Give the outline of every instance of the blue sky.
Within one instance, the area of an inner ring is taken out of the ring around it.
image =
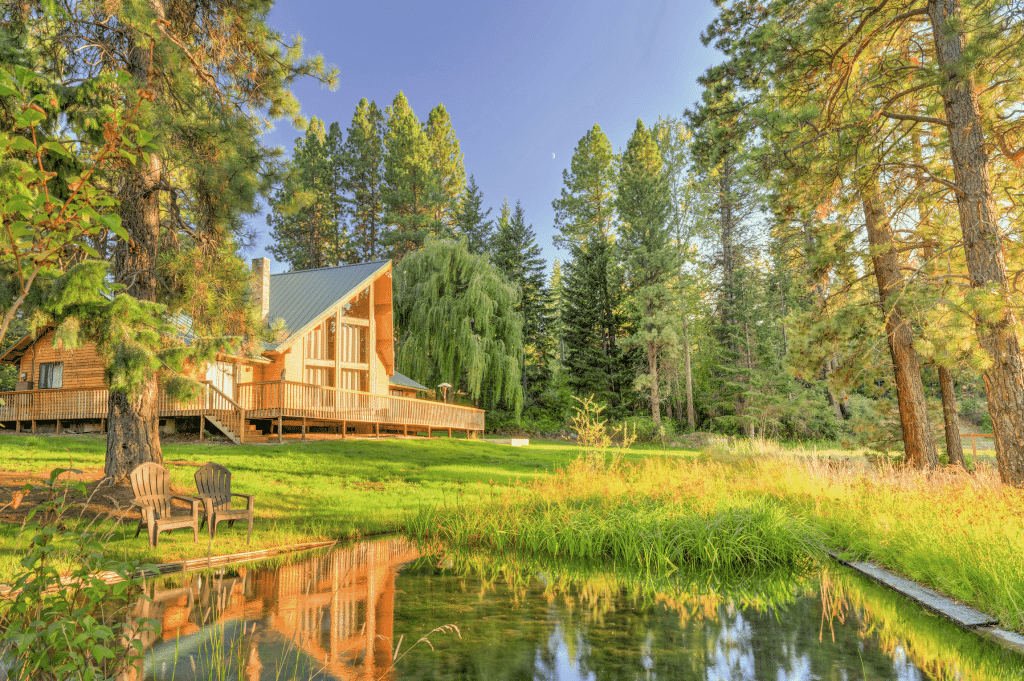
[[[522,202],[528,224],[532,224],[548,264],[561,255],[552,244],[554,213],[550,203],[560,195],[563,169],[567,168],[577,141],[597,122],[618,151],[625,146],[638,117],[651,124],[660,115],[678,115],[700,96],[695,78],[719,57],[701,45],[698,36],[716,14],[710,0],[656,0],[569,2],[558,1],[500,4],[461,2],[332,2],[309,0],[279,0],[270,16],[270,25],[288,37],[301,33],[307,54],[319,53],[340,69],[340,86],[333,92],[308,81],[295,87],[304,114],[348,126],[359,98],[373,99],[383,109],[401,89],[422,121],[438,102],[447,108],[464,154],[467,174],[473,174],[494,217],[504,197]],[[283,121],[266,141],[290,151],[299,132]],[[264,217],[254,217],[250,222],[263,236],[252,257],[265,256],[269,237]],[[285,272],[286,265],[274,263],[272,272]]]

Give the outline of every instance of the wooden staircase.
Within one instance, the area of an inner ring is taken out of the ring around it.
[[[242,441],[241,437],[235,433],[214,416],[210,415],[206,415],[206,421],[216,427],[216,428],[236,445],[241,445]]]

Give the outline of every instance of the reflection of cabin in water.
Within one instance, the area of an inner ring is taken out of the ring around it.
[[[406,538],[393,538],[362,543],[283,568],[251,572],[239,567],[237,577],[195,576],[181,588],[152,588],[147,597],[140,598],[132,614],[138,619],[157,619],[161,624],[161,636],[145,632],[141,637],[145,650],[143,660],[169,676],[176,657],[180,666],[188,666],[189,655],[202,648],[211,631],[220,632],[224,650],[234,649],[231,657],[245,659],[238,679],[276,678],[281,666],[307,665],[326,672],[314,678],[379,679],[391,666],[394,641],[393,623],[395,582],[399,567],[420,555]],[[195,655],[197,664],[209,664],[203,655]],[[177,678],[192,670],[178,669]]]
[[[269,275],[269,259],[253,260],[253,294],[265,323],[283,322],[287,335],[266,346],[260,358],[220,355],[206,370],[202,395],[189,402],[178,402],[161,395],[159,413],[164,430],[173,432],[176,420],[198,418],[200,436],[207,422],[237,443],[283,437],[286,432],[306,434],[310,430],[341,435],[390,433],[413,434],[460,430],[472,436],[484,430],[484,411],[415,397],[427,388],[395,371],[391,261]],[[54,348],[52,329],[36,339],[24,337],[0,356],[0,363],[18,366],[20,380],[14,392],[0,393],[0,424],[15,431],[47,432],[104,430],[108,401],[102,361],[91,344],[74,350]]]

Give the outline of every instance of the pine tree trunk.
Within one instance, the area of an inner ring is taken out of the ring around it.
[[[863,190],[861,194],[873,264],[885,321],[885,328],[894,368],[898,406],[905,448],[905,460],[908,465],[918,469],[935,467],[938,463],[933,435],[930,428],[918,355],[913,346],[913,334],[909,323],[904,319],[898,302],[903,286],[891,225],[884,205],[878,195],[877,185]]]
[[[956,195],[967,266],[972,287],[976,289],[996,289],[1002,296],[1007,294],[1009,286],[992,190],[979,101],[974,79],[962,62],[966,36],[957,28],[963,21],[959,0],[929,0],[928,7],[938,63],[942,67],[943,85],[942,90],[955,183],[958,191]],[[1002,482],[1024,487],[1024,362],[1016,332],[1016,319],[1011,307],[1004,306],[998,319],[982,319],[977,322],[978,343],[992,359],[992,364],[983,374],[995,438],[997,462]]]
[[[114,250],[113,273],[115,282],[126,285],[126,294],[141,300],[154,302],[156,298],[156,268],[160,226],[159,195],[162,178],[162,162],[158,153],[151,153],[147,161],[140,157],[137,165],[128,169],[121,194],[119,212],[123,226],[131,237],[130,241],[120,240]],[[135,466],[148,461],[162,463],[162,452],[159,438],[158,377],[154,374],[148,377],[137,395],[130,395],[122,391],[110,390],[107,421],[108,429],[105,474],[117,482],[123,481]],[[131,74],[140,87],[146,87],[149,74],[150,56],[149,47],[136,45],[131,48],[129,56]]]
[[[959,428],[959,417],[953,377],[949,369],[939,366],[938,371],[940,385],[941,389],[946,440],[946,450],[949,465],[958,465],[966,470],[966,465]]]
[[[684,314],[684,362],[686,393],[686,407],[688,428],[692,433],[695,429],[695,412],[693,398],[692,373],[691,366],[691,354],[688,327],[688,321]]]
[[[662,426],[660,410],[659,382],[657,356],[657,348],[654,342],[649,341],[647,345],[648,367],[651,380],[650,392],[651,398],[652,417],[654,422],[655,427],[660,434]]]

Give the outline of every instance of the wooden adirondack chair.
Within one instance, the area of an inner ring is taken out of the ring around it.
[[[194,542],[198,542],[200,500],[193,497],[171,494],[168,471],[162,466],[151,461],[139,465],[130,474],[131,485],[135,496],[132,504],[140,508],[141,518],[135,535],[137,538],[143,527],[147,527],[150,546],[156,548],[159,533],[175,529],[192,527],[194,535]],[[190,504],[191,509],[188,515],[175,515],[171,500],[177,500]]]
[[[194,474],[199,496],[202,500],[205,508],[205,515],[203,522],[209,522],[209,532],[211,538],[215,536],[217,523],[227,520],[232,527],[234,521],[243,519],[248,521],[247,544],[251,541],[254,513],[254,495],[240,494],[231,492],[231,473],[225,467],[209,461]],[[245,509],[231,509],[231,497],[240,497],[246,499],[247,505]]]

